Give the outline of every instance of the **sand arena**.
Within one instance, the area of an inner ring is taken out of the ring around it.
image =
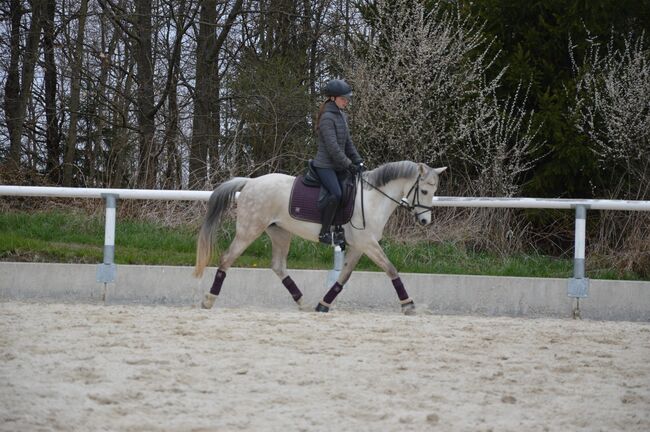
[[[445,430],[464,431],[650,430],[650,323],[614,322],[428,315],[409,317],[394,313],[335,311],[329,314],[248,308],[201,310],[185,307],[21,303],[13,301],[0,303],[0,430],[218,431],[243,430],[262,431],[412,431]]]

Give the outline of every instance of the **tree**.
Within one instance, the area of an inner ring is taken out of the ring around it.
[[[486,75],[495,58],[489,54],[490,45],[483,35],[479,23],[437,3],[429,11],[422,3],[403,0],[394,0],[389,2],[379,1],[369,15],[376,37],[368,44],[358,43],[358,51],[346,74],[354,83],[355,99],[353,104],[355,136],[358,144],[369,157],[372,164],[401,159],[406,155],[413,160],[452,166],[458,179],[463,179],[464,193],[486,195],[514,195],[519,189],[521,176],[533,166],[534,157],[530,157],[536,146],[536,129],[531,125],[530,114],[521,107],[527,99],[518,92],[503,104],[496,93],[503,70],[488,82]]]
[[[316,63],[317,55],[309,53],[314,38],[313,29],[318,27],[306,13],[312,6],[321,7],[308,2],[301,4],[285,0],[260,1],[255,37],[249,38],[236,67],[231,87],[237,96],[234,101],[235,113],[241,121],[239,136],[249,163],[256,174],[279,171],[292,172],[297,168],[302,169],[306,153],[315,149],[309,146],[311,133],[309,119],[314,104],[310,89],[314,84],[307,79]]]
[[[222,16],[228,13],[221,29],[217,34],[217,29],[219,25],[219,15],[217,9],[217,0],[200,0],[200,21],[196,51],[196,75],[194,91],[194,109],[191,142],[189,156],[189,179],[190,187],[202,187],[208,181],[208,156],[210,152],[212,159],[218,159],[218,153],[220,130],[220,65],[219,55],[241,9],[244,0],[236,0],[228,12],[228,1],[223,5]]]
[[[41,30],[43,24],[44,0],[32,0],[30,25],[24,50],[21,46],[21,35],[20,31],[21,21],[25,11],[21,0],[11,0],[9,10],[11,22],[10,55],[10,63],[7,73],[7,78],[5,86],[5,98],[4,103],[6,124],[9,132],[10,142],[9,159],[17,169],[20,165],[20,160],[22,152],[22,138],[27,106],[30,101],[36,63],[39,51],[39,41]]]
[[[587,146],[594,154],[602,170],[610,175],[602,193],[608,197],[619,199],[650,200],[650,53],[644,45],[644,33],[621,35],[612,32],[607,44],[601,44],[596,36],[587,38],[588,47],[582,59],[576,59],[574,44],[570,48],[575,80],[575,96],[569,108],[570,116],[577,131],[585,137]],[[635,271],[646,276],[650,274],[650,216],[644,212],[627,212],[620,214],[614,211],[600,215],[599,228],[596,232],[597,238],[592,247],[608,261],[618,263],[618,268]]]
[[[574,104],[569,107],[577,131],[586,136],[590,147],[598,159],[599,163],[609,171],[617,173],[614,177],[617,181],[610,185],[610,191],[620,191],[617,198],[634,199],[648,199],[650,195],[650,53],[644,45],[644,34],[636,37],[631,33],[622,38],[622,44],[616,43],[619,38],[613,31],[609,42],[602,47],[597,38],[588,38],[589,48],[580,64],[572,57],[576,79]],[[619,169],[613,170],[614,165]],[[616,47],[621,44],[623,48]]]
[[[45,99],[46,125],[46,171],[52,180],[56,182],[60,178],[59,165],[59,160],[61,153],[60,143],[61,139],[61,134],[58,122],[57,103],[57,83],[58,79],[56,63],[54,43],[55,39],[55,22],[56,0],[47,0],[46,9],[46,14],[43,28],[44,38],[43,36],[45,72]]]
[[[72,186],[73,172],[77,142],[77,129],[79,114],[81,86],[81,75],[84,53],[85,26],[86,24],[88,0],[82,0],[78,15],[78,24],[72,69],[71,90],[69,108],[70,114],[70,118],[65,151],[63,175],[63,182],[64,186]]]
[[[486,38],[494,38],[493,48],[501,52],[495,63],[492,75],[507,65],[498,94],[502,97],[514,93],[520,82],[530,82],[531,86],[526,108],[535,111],[537,123],[543,125],[539,132],[543,144],[538,156],[543,156],[526,178],[525,191],[527,195],[538,196],[587,198],[602,196],[609,183],[609,176],[604,176],[595,156],[579,132],[573,127],[572,120],[566,114],[567,108],[572,102],[569,89],[574,85],[571,62],[568,50],[569,38],[573,39],[576,53],[582,53],[588,48],[585,28],[590,30],[592,37],[606,38],[612,28],[622,32],[634,32],[638,34],[644,29],[650,28],[650,0],[546,0],[532,2],[528,0],[485,0],[477,1],[463,0],[458,2],[462,11],[477,17],[486,22],[483,32]]]

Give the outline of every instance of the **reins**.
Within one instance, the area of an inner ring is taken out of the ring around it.
[[[363,173],[359,173],[358,176],[360,180],[359,185],[361,189],[361,207],[363,226],[362,228],[356,227],[350,220],[350,225],[357,230],[365,230],[366,226],[365,213],[365,208],[363,196],[363,183],[364,183],[371,187],[390,200],[398,205],[398,207],[404,208],[411,212],[418,208],[422,208],[426,210],[414,213],[416,219],[422,214],[433,209],[431,206],[426,206],[421,204],[419,198],[419,182],[422,175],[418,175],[417,179],[409,190],[405,197],[398,201],[384,192],[376,186],[369,182],[363,178]],[[412,192],[415,192],[413,198],[409,204],[408,199]]]

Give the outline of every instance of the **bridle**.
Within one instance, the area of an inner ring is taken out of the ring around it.
[[[414,215],[416,222],[419,222],[419,216],[427,212],[432,210],[433,206],[427,206],[420,203],[420,189],[419,184],[421,177],[420,173],[406,195],[398,201],[384,192],[376,186],[364,179],[362,173],[359,173],[358,176],[360,180],[361,196],[361,206],[363,226],[362,228],[355,227],[351,222],[351,226],[356,229],[362,230],[366,228],[363,192],[363,183],[364,183],[371,187],[390,200],[398,205],[398,207],[405,208]],[[410,194],[413,194],[413,198],[409,201]],[[421,211],[417,211],[417,209],[425,209]]]

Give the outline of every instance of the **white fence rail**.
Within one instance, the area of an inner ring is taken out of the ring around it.
[[[433,197],[433,206],[444,207],[473,207],[496,208],[518,208],[541,209],[574,209],[580,206],[592,210],[611,210],[634,211],[650,211],[650,201],[610,200],[586,199],[557,199],[535,198],[475,198],[453,197]]]
[[[210,198],[211,191],[169,190],[121,189],[85,188],[55,187],[10,186],[0,186],[0,195],[17,196],[51,197],[66,198],[95,198],[99,199],[103,198],[107,195],[113,195],[122,199],[165,200],[201,200],[206,201]]]
[[[475,198],[453,197],[434,197],[432,205],[438,207],[522,208],[535,209],[575,209],[576,218],[575,227],[574,262],[574,275],[568,282],[567,295],[575,299],[574,316],[579,316],[579,298],[588,297],[589,279],[585,277],[585,235],[587,210],[650,211],[650,201],[566,199],[512,198]],[[106,283],[114,281],[116,270],[114,262],[114,246],[117,199],[176,200],[208,201],[212,191],[113,189],[13,186],[0,186],[0,195],[15,196],[90,198],[104,199],[106,203],[106,212],[104,254],[104,262],[97,267],[97,281]]]

